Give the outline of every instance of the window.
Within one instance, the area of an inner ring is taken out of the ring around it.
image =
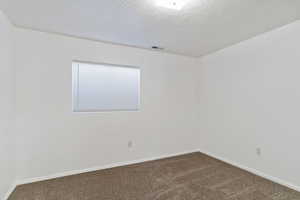
[[[139,109],[140,99],[140,69],[135,67],[121,66],[106,64],[97,64],[78,62],[73,62],[72,70],[73,86],[73,112],[87,112],[110,111],[134,111]]]

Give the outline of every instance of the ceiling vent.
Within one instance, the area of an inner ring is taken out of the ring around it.
[[[155,50],[164,50],[164,48],[157,46],[152,46],[151,48]]]

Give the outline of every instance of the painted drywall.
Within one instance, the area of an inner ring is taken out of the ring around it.
[[[19,133],[18,140],[18,154],[19,160],[18,179],[21,180],[55,174],[73,170],[77,170],[140,159],[155,157],[182,152],[190,151],[198,148],[198,142],[195,137],[197,127],[196,100],[195,96],[196,90],[194,77],[197,59],[151,51],[108,44],[45,33],[22,29],[16,29],[16,33],[17,103],[17,129]],[[72,60],[88,61],[98,63],[107,63],[141,67],[141,106],[139,111],[126,112],[72,113]],[[128,141],[132,141],[132,148],[128,148]]]
[[[289,25],[205,57],[198,59],[96,42],[18,28],[15,31],[16,40],[15,59],[16,68],[17,122],[18,180],[31,180],[37,177],[45,177],[61,173],[105,166],[112,166],[116,163],[124,163],[199,149],[238,164],[278,178],[296,186],[300,186],[300,177],[295,172],[300,168],[300,160],[297,156],[300,136],[296,133],[300,128],[297,122],[300,107],[298,103],[300,97],[298,75],[300,70],[298,62],[300,21]],[[72,113],[72,64],[73,60],[126,65],[141,67],[141,111],[133,112]],[[256,148],[261,148],[261,156],[256,155]],[[134,142],[132,148],[128,148],[128,141]]]
[[[0,199],[3,199],[4,197],[14,184],[15,178],[15,134],[14,130],[15,126],[15,72],[13,62],[13,29],[9,21],[5,15],[0,11],[0,89],[1,93],[0,104],[0,166]]]
[[[299,154],[300,150],[300,125],[299,121],[300,113],[300,56],[300,20],[294,23],[215,53],[200,59],[198,71],[198,102],[200,135],[199,133],[200,148],[204,151],[232,161],[280,179],[300,188],[300,158]],[[257,148],[261,148],[261,155],[257,152]]]

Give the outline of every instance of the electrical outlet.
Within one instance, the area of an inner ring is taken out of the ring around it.
[[[261,152],[262,154],[261,149],[262,148],[256,148],[256,152],[257,156],[261,156]]]
[[[132,148],[133,144],[133,142],[132,141],[128,141],[128,145],[127,143],[128,147],[128,148]]]

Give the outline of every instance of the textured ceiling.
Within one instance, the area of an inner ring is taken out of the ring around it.
[[[20,0],[0,0],[0,7],[17,26],[25,27],[44,31],[64,34],[96,40],[146,48],[153,46],[159,46],[165,48],[165,51],[192,56],[201,56],[215,51],[283,25],[290,23],[300,18],[300,0],[190,0],[182,10],[177,11],[161,8],[155,6],[155,0]]]

